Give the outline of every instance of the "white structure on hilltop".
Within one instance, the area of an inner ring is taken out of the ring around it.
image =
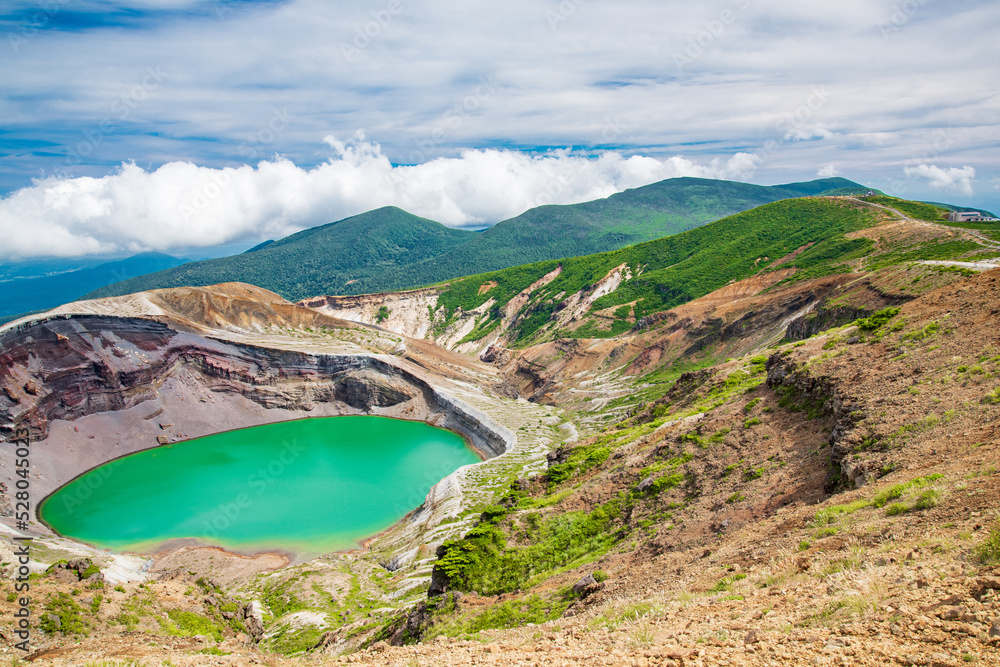
[[[949,215],[949,221],[954,222],[993,222],[1000,221],[1000,219],[983,215],[983,214],[977,211],[952,211]]]

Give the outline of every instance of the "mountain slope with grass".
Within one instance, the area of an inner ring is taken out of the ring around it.
[[[516,481],[464,537],[439,547],[428,601],[387,626],[382,636],[399,643],[426,643],[433,663],[456,653],[448,638],[473,638],[508,646],[510,665],[520,658],[518,640],[544,647],[538,650],[596,660],[618,649],[619,657],[755,665],[763,658],[819,664],[830,655],[852,656],[848,664],[929,664],[988,663],[1000,642],[1000,524],[995,509],[998,496],[996,412],[1000,403],[1000,356],[984,305],[1000,301],[998,270],[932,290],[908,303],[803,341],[775,346],[681,375],[650,402],[632,398],[628,415],[596,433],[551,452],[546,474]],[[543,630],[532,639],[531,628],[512,630],[530,622]]]
[[[817,185],[763,186],[707,179],[677,178],[619,193],[602,200],[567,206],[543,206],[496,225],[481,233],[452,229],[391,206],[305,231],[274,242],[266,242],[240,255],[192,263],[181,268],[132,279],[90,293],[89,298],[126,294],[149,289],[182,286],[201,286],[234,281],[252,283],[293,300],[325,294],[366,294],[412,288],[482,271],[615,249],[645,240],[675,234],[768,202],[803,196],[805,191],[857,185],[845,179],[825,179]]]
[[[705,298],[712,304],[800,286],[806,305],[828,296],[824,292],[831,283],[826,277],[854,275],[865,280],[866,294],[892,294],[872,301],[863,295],[859,302],[821,304],[803,329],[818,330],[877,303],[895,304],[944,283],[949,273],[969,273],[994,267],[1000,257],[1000,244],[992,240],[989,232],[941,220],[944,210],[926,204],[878,196],[828,196],[782,200],[676,235],[605,253],[536,263],[457,279],[426,289],[398,293],[306,299],[302,304],[345,319],[372,324],[409,336],[431,339],[447,348],[478,354],[490,347],[517,348],[566,339],[605,339],[667,325],[674,308]],[[702,323],[715,335],[724,335],[723,327],[737,324],[712,320]]]

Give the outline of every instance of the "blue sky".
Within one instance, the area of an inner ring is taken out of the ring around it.
[[[582,201],[664,178],[691,175],[770,184],[838,174],[901,196],[1000,209],[1000,83],[999,6],[995,1],[845,0],[835,3],[752,0],[680,1],[530,0],[446,2],[438,0],[376,0],[361,2],[197,0],[40,0],[7,0],[0,16],[0,259],[118,253],[185,248],[270,238],[390,203],[455,226],[482,226],[542,203]]]

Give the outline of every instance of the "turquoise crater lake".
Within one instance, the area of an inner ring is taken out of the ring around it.
[[[356,546],[363,539],[384,530],[421,504],[431,486],[459,468],[481,460],[459,435],[424,423],[369,416],[351,416],[297,420],[231,431],[138,452],[100,466],[58,489],[43,502],[39,517],[60,534],[107,549],[147,552],[172,539],[190,539],[243,552],[282,551],[314,555]]]

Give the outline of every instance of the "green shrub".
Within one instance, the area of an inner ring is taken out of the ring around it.
[[[559,484],[576,475],[582,474],[605,462],[611,456],[611,449],[603,445],[599,441],[590,445],[577,447],[570,450],[564,463],[551,465],[545,474],[551,487]]]
[[[710,592],[719,592],[728,591],[733,583],[740,580],[748,578],[746,574],[738,573],[724,578],[715,584],[710,590]]]
[[[45,611],[41,616],[39,625],[44,632],[51,634],[58,632],[67,635],[72,634],[87,635],[90,629],[82,607],[69,595],[60,591],[55,597],[49,599],[44,607]]]
[[[909,509],[905,504],[901,503],[893,503],[886,508],[886,516],[894,516],[906,513]]]
[[[477,591],[487,595],[496,595],[522,589],[530,578],[571,563],[575,560],[604,552],[619,539],[615,529],[616,520],[621,512],[625,497],[609,501],[590,512],[568,512],[535,519],[525,518],[528,530],[524,540],[528,545],[509,548],[504,532],[495,523],[481,523],[471,530],[462,539],[445,542],[436,565],[448,578],[452,587],[461,591]]]
[[[436,631],[441,634],[454,636],[459,635],[473,636],[485,630],[522,627],[530,623],[538,625],[561,616],[574,599],[571,588],[557,592],[556,596],[546,597],[534,594],[527,597],[502,602],[491,607],[484,612],[471,618],[462,618],[454,623],[446,623]]]
[[[899,313],[900,309],[897,307],[889,307],[876,312],[869,317],[856,320],[855,325],[863,331],[871,332],[879,329],[886,324]]]
[[[197,613],[176,609],[167,610],[169,621],[160,619],[161,626],[170,634],[176,636],[192,636],[201,635],[212,638],[216,641],[221,641],[222,637],[221,629],[210,619]]]
[[[937,504],[937,499],[938,495],[937,491],[930,489],[921,493],[913,504],[912,509],[917,511],[929,509],[935,507]]]
[[[646,493],[649,495],[657,495],[663,491],[677,487],[684,481],[685,475],[679,471],[671,474],[662,476],[653,481],[652,485],[648,488]]]
[[[986,539],[975,548],[974,553],[975,558],[981,563],[985,565],[996,565],[1000,564],[1000,521],[996,521],[992,526]]]
[[[932,321],[922,328],[901,336],[901,340],[906,341],[919,342],[931,338],[940,332],[941,326],[937,321]]]

